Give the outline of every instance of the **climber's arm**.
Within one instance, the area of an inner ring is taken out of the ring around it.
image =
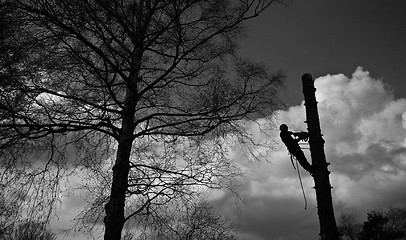
[[[292,134],[297,137],[296,139],[298,142],[302,140],[304,141],[308,141],[309,135],[307,132],[296,132]]]

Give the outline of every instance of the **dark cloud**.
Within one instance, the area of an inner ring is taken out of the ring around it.
[[[341,164],[335,164],[333,169],[335,172],[343,174],[355,180],[359,179],[368,174],[372,171],[378,171],[383,173],[381,174],[389,174],[391,175],[396,174],[400,171],[404,170],[395,159],[396,154],[392,151],[388,151],[383,145],[379,144],[373,144],[368,146],[364,153],[357,153],[347,154],[340,157],[330,154],[330,158],[334,159],[333,161]]]

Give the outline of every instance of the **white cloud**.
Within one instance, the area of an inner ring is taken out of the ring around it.
[[[57,95],[50,93],[46,93],[44,92],[39,94],[35,99],[36,103],[34,103],[34,107],[38,107],[39,106],[38,104],[44,105],[48,105],[59,104],[63,103],[64,98],[60,96],[59,95],[65,95],[65,93],[61,91],[57,92],[58,95]]]

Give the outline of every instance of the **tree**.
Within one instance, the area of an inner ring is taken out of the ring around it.
[[[352,213],[342,213],[338,219],[338,225],[337,225],[339,232],[341,235],[346,237],[350,240],[357,240],[357,237],[362,228],[362,224],[358,221],[357,220],[356,215]]]
[[[328,167],[329,163],[327,163],[324,148],[325,141],[322,137],[320,124],[317,107],[317,104],[314,85],[314,80],[310,74],[307,73],[302,76],[302,81],[306,110],[306,122],[308,126],[309,138],[309,143],[312,161],[312,175],[314,179],[315,185],[318,213],[320,229],[320,237],[324,240],[338,240],[339,234],[334,214],[331,190],[332,188],[330,183]]]
[[[209,202],[202,200],[195,202],[185,202],[179,201],[173,202],[169,205],[154,212],[150,215],[141,220],[145,228],[142,230],[138,229],[141,234],[132,239],[145,240],[153,239],[160,240],[168,239],[175,240],[204,240],[208,239],[213,240],[233,240],[237,239],[233,229],[233,225],[225,219],[216,214],[215,211]]]
[[[173,172],[161,166],[142,166],[139,158],[133,158],[138,152],[133,151],[133,146],[143,139],[150,141],[200,144],[209,139],[214,140],[226,135],[231,135],[245,142],[247,136],[238,121],[268,113],[279,103],[277,96],[283,75],[279,72],[269,73],[263,66],[238,57],[236,52],[237,42],[243,31],[243,22],[260,14],[276,0],[241,0],[237,1],[203,0],[170,1],[162,0],[112,0],[58,0],[16,0],[11,2],[14,20],[23,26],[12,34],[18,49],[22,49],[25,54],[24,60],[13,64],[18,71],[10,72],[14,82],[0,87],[0,139],[2,158],[13,159],[8,164],[15,169],[21,166],[35,166],[42,170],[30,171],[30,176],[42,179],[53,180],[62,178],[62,170],[84,168],[100,170],[100,162],[110,161],[111,170],[106,182],[111,183],[109,193],[105,197],[105,239],[120,239],[124,223],[133,217],[137,210],[129,213],[125,211],[131,195],[138,192],[136,183],[130,181],[133,175],[138,179],[151,175],[151,171],[162,176]],[[196,177],[189,172],[185,177],[190,180]],[[182,176],[182,172],[177,172],[173,175]],[[57,185],[51,184],[54,191]]]
[[[389,220],[382,211],[374,210],[367,213],[367,221],[363,225],[362,230],[359,235],[359,240],[393,240],[400,239],[404,236],[404,232],[394,230],[387,227]]]
[[[405,239],[406,233],[406,209],[399,207],[390,207],[385,210],[372,210],[367,213],[367,220],[363,223],[359,222],[356,217],[354,213],[342,213],[338,220],[338,227],[341,234],[346,239],[354,240],[361,239]]]
[[[27,221],[23,223],[17,226],[17,227],[14,231],[14,237],[10,239],[17,240],[56,240],[56,235],[48,230],[46,224],[41,222],[39,222]]]
[[[12,184],[7,184],[11,186],[4,185],[0,187],[0,240],[10,239],[13,240],[27,240],[31,239],[40,240],[55,240],[57,236],[47,230],[47,223],[40,220],[47,220],[47,218],[44,219],[38,218],[33,214],[37,213],[41,211],[33,206],[27,206],[27,204],[35,203],[35,201],[31,201],[24,199],[27,197],[27,193],[23,193],[27,188],[23,186],[19,189],[15,189],[11,188]],[[1,183],[7,183],[4,178]],[[36,207],[42,208],[42,204]],[[28,190],[33,190],[29,186]],[[36,219],[41,219],[38,221],[34,220]],[[42,203],[46,202],[44,199]],[[26,217],[30,219],[23,219]]]
[[[21,202],[19,198],[19,194],[14,191],[11,191],[4,186],[0,186],[1,191],[0,192],[0,239],[9,239],[13,231],[15,223],[19,220],[19,216],[20,212],[19,202]]]
[[[182,141],[180,137],[174,142],[142,140],[133,145],[133,151],[137,154],[131,158],[131,167],[129,177],[129,182],[125,212],[129,213],[129,222],[135,222],[131,218],[147,217],[154,213],[160,213],[165,208],[180,201],[185,204],[189,202],[194,203],[200,196],[201,191],[208,188],[228,188],[232,191],[232,180],[241,175],[239,169],[229,157],[231,145],[228,140],[218,138],[215,143],[211,140],[193,141]],[[96,199],[89,199],[89,206],[78,217],[77,228],[89,233],[95,227],[94,222],[102,222],[104,215],[102,205],[106,203],[108,198],[108,192],[106,188],[106,180],[111,173],[95,169],[89,177],[94,184],[89,185],[87,180],[82,187],[88,192],[86,196],[96,196]],[[101,169],[111,169],[106,166]]]
[[[406,239],[406,207],[391,207],[393,206],[389,207],[385,213],[385,215],[388,219],[386,226],[387,229],[392,232],[399,232],[403,234],[403,238],[401,238],[402,240]]]
[[[42,165],[40,161],[33,162],[33,159],[48,157],[52,159],[53,152],[45,145],[52,142],[51,138],[44,138],[41,143],[20,131],[21,129],[3,126],[19,119],[19,113],[29,111],[26,107],[30,105],[30,99],[24,96],[25,78],[30,75],[29,64],[32,55],[41,48],[29,30],[27,31],[26,19],[18,9],[14,1],[0,0],[0,7],[0,126],[0,157],[1,201],[5,204],[7,211],[1,214],[11,231],[15,224],[23,215],[27,217],[37,216],[41,213],[45,213],[42,220],[46,221],[53,206],[58,188],[59,172],[48,172],[50,161],[46,162],[45,167],[41,169],[37,166]],[[19,133],[22,137],[16,137]]]

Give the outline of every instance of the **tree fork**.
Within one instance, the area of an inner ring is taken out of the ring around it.
[[[320,228],[320,236],[322,240],[339,240],[339,235],[336,224],[332,202],[331,189],[332,188],[330,184],[328,167],[329,163],[327,163],[324,151],[324,145],[325,141],[322,137],[316,100],[314,82],[310,74],[307,73],[302,76],[303,92],[305,100],[306,116],[306,122],[308,126],[310,151],[311,152],[312,164],[314,168],[313,174],[315,185],[317,203]]]

